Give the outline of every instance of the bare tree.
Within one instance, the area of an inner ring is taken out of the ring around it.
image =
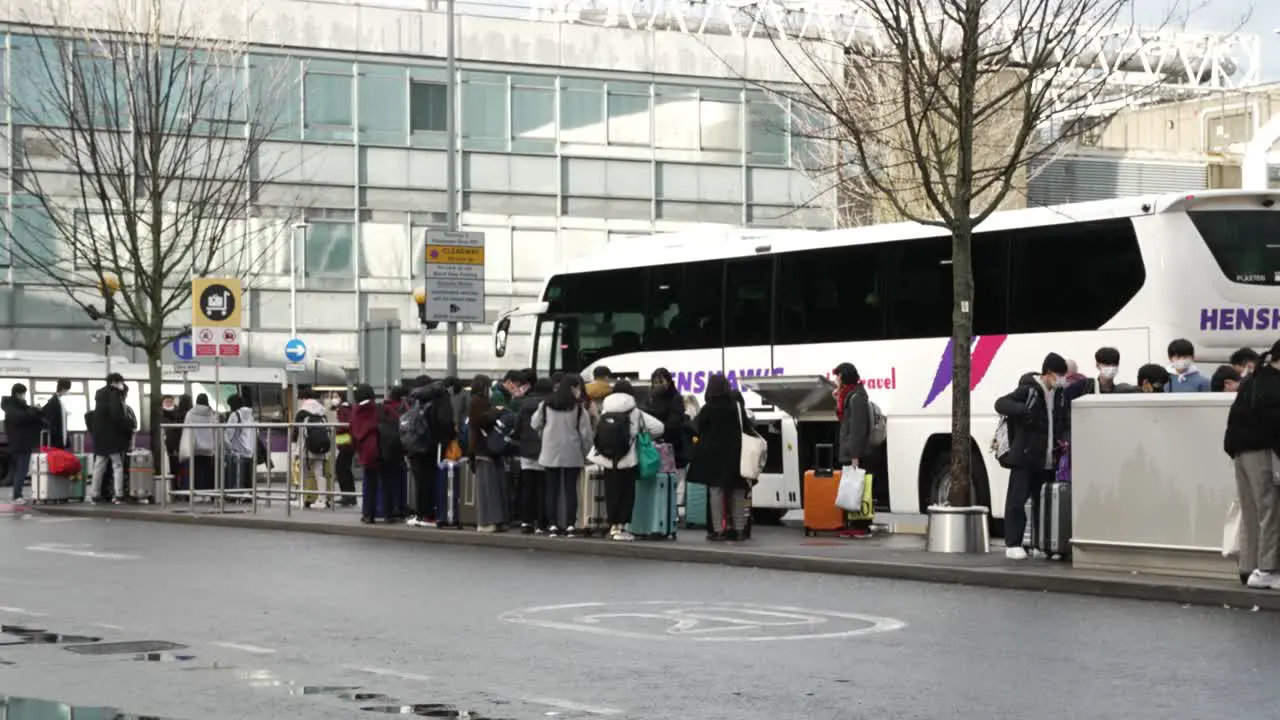
[[[786,20],[758,16],[795,80],[794,90],[772,88],[806,116],[825,118],[800,129],[812,140],[831,145],[834,162],[822,169],[869,192],[876,219],[905,219],[939,227],[950,233],[952,245],[952,429],[948,499],[952,505],[971,505],[970,368],[974,296],[971,239],[974,228],[1025,187],[1028,168],[1154,88],[1162,68],[1138,67],[1135,50],[1145,41],[1123,30],[1132,0],[854,0],[857,16],[839,30],[804,34],[794,42],[784,40]],[[1121,75],[1128,82],[1116,92]]]
[[[28,21],[32,35],[15,37],[12,114],[16,137],[7,139],[14,150],[12,214],[3,220],[16,265],[57,288],[123,343],[145,353],[150,370],[150,427],[159,428],[162,350],[184,331],[192,278],[250,275],[278,238],[249,235],[256,189],[279,175],[260,148],[280,128],[284,97],[297,78],[256,75],[251,90],[249,47],[241,40],[218,39],[219,31],[197,13],[172,0],[46,0]],[[159,432],[152,432],[156,463],[160,462]]]

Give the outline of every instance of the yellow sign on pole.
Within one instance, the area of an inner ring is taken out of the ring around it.
[[[484,247],[468,247],[452,245],[433,245],[426,246],[426,256],[428,265],[467,265],[484,266]]]
[[[193,328],[242,328],[242,289],[240,280],[231,278],[193,278],[192,285]]]

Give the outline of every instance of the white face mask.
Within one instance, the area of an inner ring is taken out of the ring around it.
[[[1118,366],[1099,366],[1099,377],[1110,380],[1114,378],[1118,373]]]
[[[1068,385],[1068,381],[1066,377],[1058,377],[1055,379],[1054,386],[1055,388],[1060,389],[1064,388]]]
[[[1189,369],[1191,365],[1191,358],[1175,358],[1172,362],[1172,366],[1177,372],[1182,373]]]

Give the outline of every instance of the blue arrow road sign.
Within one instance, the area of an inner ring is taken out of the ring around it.
[[[288,361],[292,363],[298,363],[303,361],[306,356],[306,345],[300,338],[292,338],[285,344],[285,356]]]
[[[186,362],[193,360],[193,350],[190,333],[187,333],[174,339],[171,344],[175,357],[180,361]]]

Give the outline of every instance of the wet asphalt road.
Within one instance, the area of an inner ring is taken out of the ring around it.
[[[0,643],[0,693],[114,707],[164,718],[375,718],[391,712],[431,717],[595,719],[784,720],[815,718],[1111,718],[1230,717],[1238,720],[1275,719],[1274,676],[1280,661],[1280,615],[901,582],[307,535],[94,520],[0,517],[0,618],[7,626],[100,637],[101,643],[158,639],[188,646],[153,662],[137,660],[131,651],[91,657],[67,651],[57,638],[5,633]],[[11,709],[8,720],[35,720]]]

